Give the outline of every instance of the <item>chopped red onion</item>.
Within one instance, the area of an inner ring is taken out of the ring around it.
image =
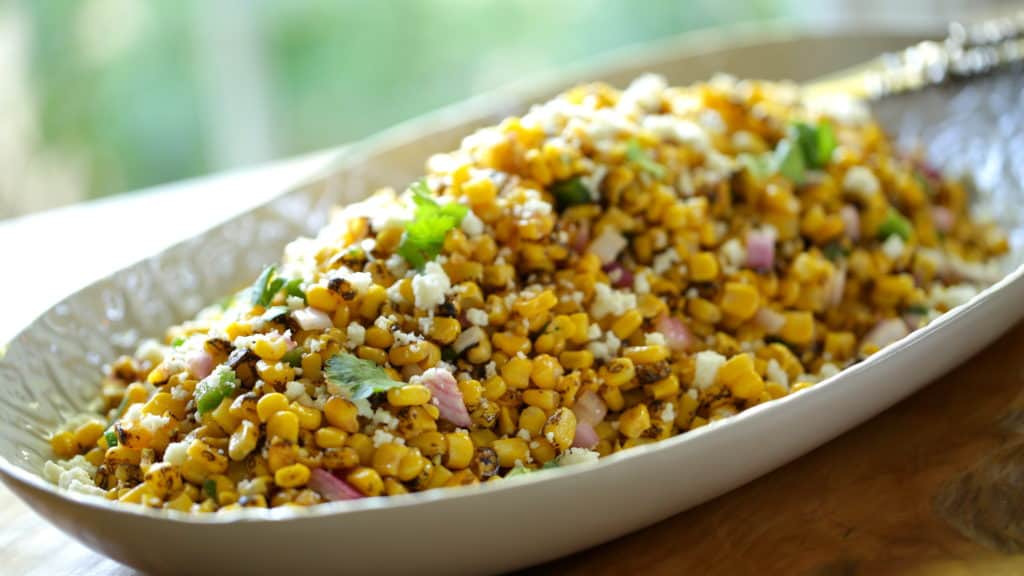
[[[906,336],[909,332],[907,325],[901,318],[891,318],[880,321],[865,337],[864,344],[874,344],[880,349]]]
[[[594,449],[598,444],[600,439],[593,426],[585,422],[578,422],[576,427],[575,434],[572,446],[587,449]]]
[[[948,233],[952,230],[955,224],[955,215],[949,208],[942,206],[936,206],[932,208],[932,216],[935,227],[939,232]]]
[[[303,330],[326,330],[333,327],[333,323],[330,317],[324,312],[318,309],[311,307],[306,308],[294,311],[293,316],[299,326]]]
[[[591,426],[595,426],[604,420],[607,410],[607,406],[596,392],[589,390],[578,397],[573,407],[578,423],[585,423]]]
[[[761,270],[769,270],[774,266],[775,248],[775,238],[773,234],[761,231],[750,231],[747,235],[747,266],[754,269]]]
[[[666,343],[670,350],[678,352],[682,351],[686,351],[691,348],[695,341],[695,337],[686,325],[678,318],[664,315],[655,320],[655,329],[665,337]]]
[[[625,237],[618,231],[610,227],[606,227],[604,231],[595,239],[590,244],[588,250],[598,256],[602,264],[609,264],[615,261],[618,256],[628,243]]]
[[[619,262],[613,262],[609,264],[606,264],[603,268],[609,278],[612,282],[614,287],[619,288],[633,288],[634,278],[633,272],[629,270]]]
[[[845,235],[852,240],[857,241],[860,236],[860,218],[859,213],[856,207],[846,203],[840,210],[840,216],[843,222]]]
[[[307,484],[309,488],[320,494],[321,497],[328,501],[340,501],[357,499],[366,497],[360,491],[353,487],[345,481],[322,469],[317,468],[312,470]]]
[[[440,416],[459,427],[469,428],[472,423],[470,416],[464,402],[463,396],[453,375],[446,370],[438,368],[431,368],[422,374],[421,381],[431,392],[431,402],[439,408]]]
[[[189,372],[195,379],[200,380],[207,377],[212,371],[213,367],[213,360],[210,354],[204,350],[190,352],[187,357],[186,362]]]
[[[847,274],[845,265],[837,268],[828,281],[826,288],[826,305],[829,307],[836,307],[841,303],[844,293]]]

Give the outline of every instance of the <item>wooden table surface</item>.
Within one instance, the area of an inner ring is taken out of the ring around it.
[[[1024,327],[1023,323],[962,366],[881,415],[782,468],[732,492],[632,535],[535,569],[550,574],[793,574],[797,575],[910,574],[919,575],[1024,574],[1024,490]],[[84,548],[35,515],[0,486],[0,574],[43,575],[124,576],[137,573]]]

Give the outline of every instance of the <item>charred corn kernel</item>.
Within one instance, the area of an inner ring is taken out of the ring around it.
[[[487,429],[475,429],[470,432],[470,436],[473,443],[477,448],[489,447],[498,437],[493,430]]]
[[[74,432],[73,439],[78,448],[78,452],[84,452],[96,446],[99,439],[103,434],[107,427],[105,423],[97,420],[91,420],[80,425]]]
[[[462,394],[464,403],[468,406],[474,406],[480,403],[483,396],[483,387],[479,381],[471,379],[458,381],[458,385],[459,389]]]
[[[462,191],[472,206],[476,207],[492,203],[496,200],[497,190],[495,184],[488,178],[481,177],[469,181],[463,184]]]
[[[388,359],[394,366],[403,366],[420,362],[426,358],[429,352],[429,349],[426,342],[421,341],[407,345],[393,346],[388,353]]]
[[[491,447],[497,455],[499,466],[506,468],[514,467],[518,463],[526,463],[529,459],[529,447],[526,441],[518,437],[508,438],[495,440]]]
[[[507,332],[497,332],[491,336],[492,345],[509,356],[516,356],[520,351],[524,354],[529,354],[531,350],[531,343],[528,338]]]
[[[288,350],[288,341],[282,337],[273,338],[257,337],[254,341],[252,347],[253,352],[263,360],[269,363],[275,363],[279,361]]]
[[[721,321],[722,313],[718,306],[708,300],[701,298],[695,298],[688,301],[687,306],[688,311],[693,318],[709,324],[715,324]]]
[[[387,442],[377,447],[373,455],[372,462],[372,466],[382,477],[397,476],[401,460],[409,453],[409,447],[391,442]]]
[[[239,423],[239,419],[232,414],[230,409],[233,401],[233,398],[224,398],[218,406],[209,415],[225,433],[229,433],[235,429]]]
[[[355,488],[367,496],[378,496],[383,492],[384,488],[383,480],[377,471],[372,468],[363,466],[355,469],[346,476],[346,481]]]
[[[754,316],[760,304],[760,296],[755,287],[749,284],[734,282],[726,282],[723,295],[720,305],[720,307],[724,313],[741,320],[746,320]]]
[[[346,447],[352,448],[358,454],[360,463],[365,466],[370,465],[375,448],[372,439],[366,435],[359,432],[354,434],[350,434],[346,441]]]
[[[563,370],[561,365],[558,360],[547,354],[542,354],[533,359],[530,379],[535,386],[544,389],[550,389],[554,388],[558,380],[563,375]]]
[[[515,433],[516,429],[516,423],[518,419],[518,412],[517,408],[504,405],[499,407],[497,427],[498,432],[502,435],[511,435]]]
[[[178,418],[183,417],[184,405],[178,401],[174,400],[170,393],[164,392],[158,392],[151,397],[142,407],[142,412],[146,414],[163,415],[170,412]]]
[[[535,463],[542,465],[556,458],[558,453],[553,444],[543,437],[532,440],[529,444],[530,450],[530,455]]]
[[[51,448],[56,456],[61,459],[69,459],[78,453],[79,448],[74,439],[74,435],[70,432],[65,431],[53,435],[50,440]]]
[[[542,435],[543,428],[547,420],[547,415],[545,411],[538,407],[534,406],[528,406],[521,411],[519,418],[518,425],[520,429],[525,430],[533,437]]]
[[[387,391],[387,399],[390,404],[395,407],[416,406],[423,405],[430,401],[431,395],[430,391],[427,387],[420,384],[409,384],[398,388],[392,388]]]
[[[522,396],[523,402],[530,406],[536,407],[546,412],[549,412],[557,408],[561,400],[561,396],[558,391],[551,389],[529,389],[524,392]]]
[[[187,458],[194,460],[202,464],[206,471],[212,474],[222,474],[227,470],[229,462],[227,458],[215,450],[205,442],[197,439],[192,442],[187,449]],[[110,449],[113,450],[118,447]]]
[[[288,408],[289,403],[287,397],[280,393],[273,392],[265,395],[260,398],[257,403],[257,413],[261,422],[267,422],[273,414]]]
[[[344,446],[347,436],[346,432],[332,426],[321,428],[315,432],[315,441],[318,446],[322,448],[339,448]]]
[[[297,442],[299,430],[299,418],[295,413],[289,410],[283,410],[273,414],[267,423],[266,430],[267,437],[271,439],[276,438],[280,438],[288,442],[293,443]]]
[[[356,348],[356,354],[360,359],[369,360],[379,365],[384,365],[388,360],[388,353],[383,350],[364,345],[361,345]]]
[[[166,502],[164,506],[165,508],[182,512],[189,512],[194,504],[193,500],[185,493],[181,493],[172,499]]]
[[[144,385],[137,382],[129,385],[125,390],[125,396],[127,399],[127,405],[145,402],[149,398],[149,393]]]
[[[589,325],[589,316],[585,313],[576,313],[569,316],[574,326],[573,333],[569,340],[571,343],[579,345],[586,343],[588,339]]]
[[[293,380],[295,376],[294,370],[291,366],[280,361],[272,364],[261,360],[257,362],[256,367],[259,378],[268,383],[279,384],[283,384]]]
[[[637,330],[641,325],[643,321],[643,316],[639,310],[633,309],[628,311],[618,318],[612,325],[612,332],[621,340],[625,340]]]
[[[525,318],[528,318],[548,311],[558,303],[558,299],[554,292],[550,290],[544,290],[538,295],[528,299],[519,299],[513,305],[513,311]]]
[[[235,461],[240,461],[246,458],[255,448],[259,438],[259,426],[249,420],[245,420],[240,423],[238,428],[231,434],[229,443],[228,452],[230,458]]]
[[[341,302],[341,297],[337,293],[333,292],[323,285],[318,284],[310,286],[306,293],[306,299],[308,304],[313,307],[328,312],[333,312]]]
[[[532,370],[532,361],[523,357],[512,357],[500,369],[502,377],[507,387],[514,389],[523,389],[528,387]]]
[[[507,386],[504,380],[501,376],[494,376],[484,381],[484,397],[491,401],[496,400],[504,395],[507,390]]]
[[[455,470],[466,468],[471,462],[474,452],[474,448],[468,433],[463,431],[457,431],[446,435],[447,447],[444,463],[447,468]]]
[[[125,464],[134,465],[138,465],[141,460],[141,452],[119,444],[107,449],[105,455],[105,461],[111,465]]]
[[[678,378],[674,375],[671,375],[666,378],[660,380],[646,386],[645,390],[651,397],[657,400],[666,400],[674,397],[679,393],[680,385]]]
[[[321,424],[323,416],[322,412],[316,408],[302,405],[297,402],[293,402],[290,406],[290,411],[297,415],[299,427],[304,430],[315,430],[319,428]]]
[[[746,400],[756,399],[764,390],[764,383],[762,378],[755,369],[753,357],[750,353],[743,353],[732,357],[721,366],[717,372],[716,381],[729,389],[734,397]]]
[[[427,459],[416,450],[408,450],[402,457],[399,462],[395,475],[397,479],[403,482],[407,482],[416,478],[422,473],[429,463]]]
[[[669,351],[667,347],[663,345],[658,344],[656,345],[650,345],[627,347],[623,352],[625,357],[629,359],[635,364],[649,364],[659,362],[669,357]]]
[[[296,488],[300,486],[304,486],[308,481],[311,473],[309,468],[299,462],[279,469],[274,474],[274,478],[275,484],[283,488]]]
[[[636,373],[633,361],[629,358],[616,358],[603,366],[599,371],[598,375],[601,381],[609,386],[616,387],[623,386],[634,380]]]
[[[259,397],[253,393],[245,393],[235,398],[232,402],[230,408],[230,414],[240,421],[243,420],[248,420],[258,424],[260,420],[258,409],[258,403]]]
[[[375,320],[379,315],[380,306],[387,300],[386,288],[378,284],[373,284],[366,289],[359,302],[358,309],[361,317],[366,320],[371,321]]]
[[[352,435],[359,431],[358,414],[358,408],[349,400],[338,397],[332,397],[324,404],[324,414],[328,422],[333,426]]]
[[[880,277],[875,280],[872,296],[873,301],[880,306],[897,306],[907,298],[914,290],[914,281],[912,276],[908,274],[900,274]]]
[[[117,498],[121,502],[139,504],[144,502],[149,497],[153,496],[151,489],[146,483],[141,483],[133,488],[129,489]]]
[[[164,462],[159,462],[149,467],[144,476],[144,482],[148,485],[150,493],[162,499],[168,495],[180,491],[182,487],[182,480],[181,475],[175,466]]]
[[[365,344],[376,348],[385,349],[390,347],[394,343],[394,338],[391,331],[383,329],[377,326],[373,326],[366,329],[364,337]]]
[[[619,419],[619,433],[628,438],[634,439],[639,437],[651,427],[651,421],[648,409],[645,404],[638,404],[622,413]]]
[[[563,407],[554,411],[545,424],[543,431],[545,438],[561,451],[567,450],[571,447],[574,440],[577,420],[574,412],[567,408]]]
[[[446,453],[448,449],[448,442],[445,434],[435,430],[421,433],[408,441],[408,444],[412,447],[419,449],[424,456],[431,457],[442,455]]]
[[[454,318],[435,317],[428,332],[428,336],[434,341],[444,345],[450,344],[455,341],[461,332],[461,326],[458,320]]]
[[[93,465],[98,467],[104,463],[106,448],[102,448],[98,446],[88,451],[85,455],[85,459]],[[105,445],[105,441],[101,444]]]
[[[834,360],[844,360],[850,358],[854,351],[856,344],[856,336],[851,332],[828,332],[825,337],[824,351]]]
[[[395,479],[390,477],[384,479],[384,493],[389,496],[393,496],[408,493],[409,491],[402,483]]]
[[[322,369],[322,360],[320,354],[306,354],[302,357],[301,364],[302,370],[305,377],[313,379],[318,377]]]
[[[578,351],[563,351],[559,356],[559,361],[564,368],[571,370],[590,368],[594,362],[594,357],[592,352],[588,350],[580,350]]]
[[[719,265],[716,256],[709,252],[699,252],[691,255],[688,261],[688,266],[690,279],[696,282],[707,282],[715,280],[718,276],[719,272]]]
[[[298,458],[297,446],[280,440],[275,440],[267,449],[267,466],[270,472],[275,472],[279,469],[292,464],[296,462]]]
[[[814,319],[812,313],[808,312],[795,312],[791,311],[783,313],[784,319],[784,323],[779,332],[779,337],[790,344],[801,345],[808,344],[814,340]]]

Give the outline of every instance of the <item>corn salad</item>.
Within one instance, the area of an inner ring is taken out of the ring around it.
[[[466,138],[459,150],[429,158],[426,177],[401,193],[385,190],[338,211],[318,236],[291,242],[280,264],[268,267],[253,286],[168,332],[164,343],[145,342],[134,356],[114,360],[101,386],[102,409],[54,434],[45,476],[62,486],[144,506],[196,512],[318,503],[480,483],[589,460],[695,429],[762,403],[808,388],[872,354],[967,299],[998,277],[993,259],[1009,248],[999,228],[970,219],[965,186],[943,177],[913,155],[899,154],[859,101],[810,99],[795,86],[721,78],[689,87],[669,88],[659,76],[643,76],[621,91],[602,84],[585,85]]]

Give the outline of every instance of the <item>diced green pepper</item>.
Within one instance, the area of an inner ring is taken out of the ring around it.
[[[905,241],[910,238],[912,231],[912,227],[909,221],[894,209],[891,208],[885,219],[879,226],[877,230],[877,237],[883,241],[895,234]]]
[[[203,380],[196,386],[195,393],[197,409],[200,414],[212,411],[218,407],[224,399],[230,396],[234,391],[237,385],[237,381],[236,376],[233,370],[224,370],[219,373],[219,376],[212,375]]]

